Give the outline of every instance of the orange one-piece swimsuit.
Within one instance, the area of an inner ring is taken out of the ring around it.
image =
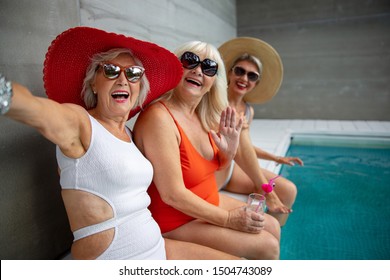
[[[172,117],[179,131],[181,139],[181,142],[179,146],[180,152],[180,159],[184,183],[187,189],[206,201],[214,205],[219,205],[219,196],[218,189],[214,173],[219,167],[220,165],[217,154],[218,150],[209,132],[209,139],[214,151],[214,156],[212,160],[208,160],[202,157],[199,153],[193,146],[184,132],[168,108],[161,101],[160,103],[164,105]],[[151,198],[151,203],[149,207],[153,217],[157,222],[161,229],[162,233],[168,232],[177,228],[195,219],[194,218],[185,214],[163,202],[153,181],[148,190],[148,192]]]

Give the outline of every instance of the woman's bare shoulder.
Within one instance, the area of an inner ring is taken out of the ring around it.
[[[158,102],[150,105],[143,111],[139,114],[138,119],[137,117],[136,125],[140,123],[150,123],[148,122],[160,124],[165,121],[168,120],[169,114],[168,110],[166,109],[164,105]]]
[[[164,128],[172,126],[173,122],[172,118],[169,113],[167,109],[163,104],[159,103],[155,103],[150,105],[143,111],[139,115],[135,123],[134,128],[134,132],[138,131],[142,131],[150,129],[157,128],[160,130]]]

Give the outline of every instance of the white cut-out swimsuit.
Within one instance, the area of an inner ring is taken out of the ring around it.
[[[74,232],[74,241],[113,228],[115,229],[115,234],[110,246],[96,259],[166,259],[164,244],[160,229],[148,209],[150,198],[146,191],[152,180],[153,170],[151,163],[143,156],[133,142],[129,143],[117,138],[109,132],[93,117],[89,116],[92,127],[92,134],[90,146],[85,155],[78,159],[73,159],[65,156],[57,146],[56,152],[58,164],[61,170],[60,181],[62,189],[71,189],[85,191],[95,195],[106,201],[111,206],[114,217],[106,221],[79,229]]]

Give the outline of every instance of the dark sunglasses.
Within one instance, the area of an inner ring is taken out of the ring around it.
[[[137,66],[123,67],[116,65],[112,63],[101,63],[100,66],[102,67],[104,76],[109,79],[114,79],[118,78],[122,71],[124,71],[126,77],[129,82],[134,83],[138,82],[141,78],[143,75],[145,70],[143,67]]]
[[[249,81],[256,82],[260,77],[260,75],[258,73],[250,71],[248,72],[243,68],[239,66],[235,66],[234,68],[233,66],[233,71],[236,76],[242,76],[247,75]]]
[[[191,52],[186,52],[182,55],[180,60],[184,68],[188,69],[192,69],[196,68],[200,63],[201,65],[201,69],[203,73],[204,74],[211,77],[215,75],[217,73],[218,69],[218,63],[212,60],[207,58],[202,61],[200,60],[199,56]]]

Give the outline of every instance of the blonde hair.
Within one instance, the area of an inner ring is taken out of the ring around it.
[[[196,110],[203,127],[207,132],[211,129],[217,129],[219,124],[221,112],[228,106],[227,91],[227,83],[225,67],[218,49],[211,44],[199,41],[192,41],[184,44],[177,48],[174,53],[180,58],[184,52],[189,51],[199,55],[201,54],[218,63],[218,70],[215,81],[208,93],[204,95]],[[169,100],[172,97],[174,90],[172,90],[162,97]]]
[[[94,80],[96,76],[97,70],[99,67],[100,63],[112,60],[122,54],[129,54],[134,60],[137,65],[143,67],[142,62],[136,57],[132,54],[131,50],[123,48],[115,48],[108,51],[95,54],[91,59],[91,63],[88,67],[86,73],[83,83],[83,88],[81,94],[81,98],[83,99],[87,109],[95,108],[97,104],[97,96],[92,92],[91,84]],[[140,81],[140,91],[139,96],[134,107],[138,106],[142,106],[150,89],[150,85],[145,73],[142,77]]]
[[[232,71],[232,70],[236,64],[242,61],[247,61],[255,65],[259,73],[260,77],[261,77],[263,69],[263,66],[259,58],[256,57],[247,53],[245,53],[243,54],[237,58],[235,60],[231,68],[230,70],[229,68],[229,72]],[[260,82],[260,78],[256,81],[256,85]]]

